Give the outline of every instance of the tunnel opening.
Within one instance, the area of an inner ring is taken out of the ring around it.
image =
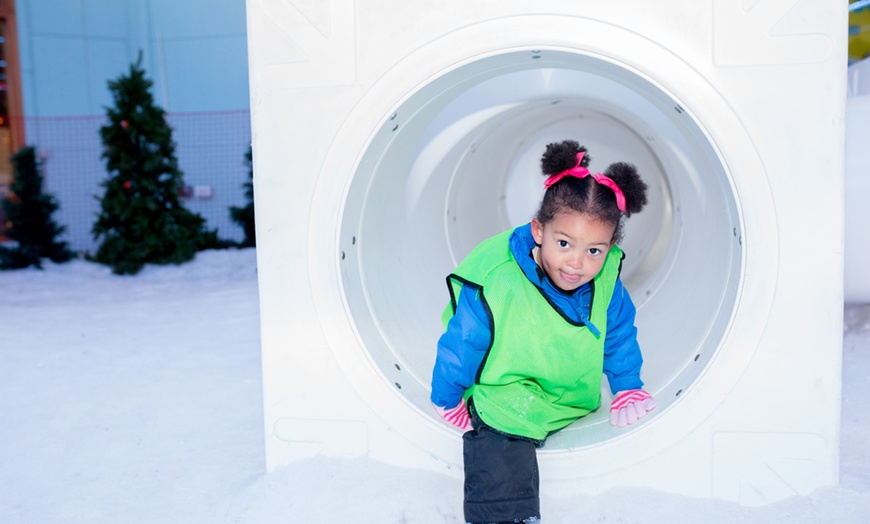
[[[628,221],[621,246],[626,253],[622,277],[638,309],[637,325],[645,362],[642,378],[659,403],[658,414],[687,393],[719,349],[731,323],[741,282],[743,233],[738,202],[730,175],[704,127],[662,86],[624,65],[595,55],[557,50],[523,49],[472,60],[438,76],[407,96],[373,133],[346,192],[339,232],[342,293],[357,335],[370,360],[397,393],[425,413],[431,413],[428,396],[436,342],[441,333],[440,314],[449,299],[444,279],[480,240],[530,221],[544,192],[538,163],[546,143],[572,138],[589,148],[592,171],[602,171],[613,161],[635,163],[650,189],[648,207]],[[601,443],[620,434],[609,425],[606,409],[600,409],[549,438],[547,449],[572,449]]]

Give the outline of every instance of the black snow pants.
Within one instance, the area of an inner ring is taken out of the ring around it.
[[[472,404],[470,408],[473,429],[463,435],[465,479],[464,490],[464,511],[466,523],[479,523],[519,522],[530,517],[540,517],[539,478],[536,450],[543,442],[505,434],[494,429],[482,422],[475,412]]]

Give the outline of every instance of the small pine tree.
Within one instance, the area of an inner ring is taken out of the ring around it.
[[[73,255],[66,243],[57,239],[66,228],[56,224],[50,216],[59,208],[53,196],[42,192],[43,178],[40,172],[40,163],[32,146],[26,146],[11,157],[14,172],[10,195],[1,204],[10,225],[5,235],[17,242],[17,246],[13,247],[0,246],[0,269],[18,269],[33,265],[41,269],[41,258],[47,258],[57,263],[69,261]]]
[[[252,151],[252,146],[250,146],[245,156],[246,162],[248,169],[249,180],[242,185],[245,190],[246,205],[242,207],[231,206],[230,211],[231,219],[238,225],[243,228],[245,236],[239,247],[253,247],[256,245],[254,212],[253,189],[253,174]]]
[[[165,119],[165,112],[155,105],[150,90],[153,82],[145,77],[141,51],[137,63],[131,64],[129,73],[108,83],[115,105],[107,110],[108,124],[99,129],[109,178],[101,184],[105,189],[98,218],[92,229],[95,239],[102,241],[93,259],[109,266],[118,274],[135,274],[147,263],[178,264],[191,260],[198,250],[225,246],[218,240],[216,232],[206,230],[202,216],[185,209],[178,194],[183,186],[183,174],[178,166],[171,129]]]

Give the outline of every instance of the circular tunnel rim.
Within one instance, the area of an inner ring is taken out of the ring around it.
[[[368,150],[376,130],[422,86],[463,66],[491,56],[542,49],[594,57],[614,64],[625,69],[678,102],[688,111],[701,106],[693,101],[698,96],[676,96],[646,74],[613,56],[601,56],[584,49],[554,45],[519,45],[514,44],[476,53],[464,52],[459,59],[436,68],[435,75],[430,71],[414,75],[419,58],[415,52],[375,82],[356,108],[366,107],[368,119],[356,110],[349,116],[332,146],[323,170],[334,173],[336,169],[344,169],[350,176],[343,188],[337,213],[333,215],[315,212],[319,207],[315,204],[312,208],[311,230],[317,229],[318,224],[329,224],[336,232],[335,244],[325,243],[310,246],[309,257],[313,265],[322,260],[326,244],[332,249],[330,259],[335,263],[332,273],[337,278],[332,285],[321,286],[316,278],[312,279],[316,307],[326,312],[337,293],[344,306],[348,323],[340,322],[333,326],[341,329],[331,330],[323,326],[331,347],[341,353],[339,363],[350,380],[380,416],[395,429],[418,441],[420,446],[442,456],[452,454],[448,450],[458,436],[428,414],[424,413],[393,389],[369,355],[351,320],[352,313],[343,295],[341,263],[336,255],[341,249],[341,233],[348,190],[357,170],[361,158]],[[707,104],[691,117],[705,134],[711,146],[717,153],[732,187],[741,217],[742,236],[748,240],[756,236],[758,242],[775,239],[775,221],[771,212],[763,211],[773,201],[768,190],[751,192],[748,203],[745,194],[737,191],[743,182],[732,175],[732,168],[758,169],[763,167],[746,129],[721,95],[692,69],[687,67],[679,58],[657,44],[645,41],[655,55],[669,59],[672,67],[683,66],[682,74],[693,79],[689,84],[705,87],[703,95],[717,103]],[[503,26],[504,20],[482,24],[461,34],[457,33],[445,37],[424,47],[429,55],[433,49],[456,49],[455,39],[463,40],[481,31],[491,34],[493,24]],[[657,439],[659,444],[646,442],[649,456],[694,427],[707,416],[694,413],[689,424],[682,424],[684,432],[670,430],[667,437]],[[749,257],[744,249],[742,264],[744,273],[749,263],[765,268],[759,272],[763,278],[775,275],[775,253],[764,262],[764,257]],[[737,137],[728,138],[721,134],[711,137],[710,128],[702,125],[704,121],[718,121],[719,116],[729,120],[727,127],[741,130]],[[732,315],[723,337],[723,344],[727,343],[735,322],[742,319],[737,312],[747,290],[742,273]],[[595,447],[604,448],[618,446],[620,441],[635,441],[640,433],[650,434],[646,431],[634,431],[600,443]],[[772,300],[772,286],[759,285],[750,290],[758,303],[767,304]],[[318,183],[315,201],[319,202],[335,196],[336,184],[325,185]],[[357,154],[349,166],[346,153],[343,160],[338,160],[333,151],[348,151],[347,144],[353,144]],[[731,142],[737,142],[744,149],[740,157],[729,157],[730,163],[723,158],[721,144],[727,152],[736,146]],[[665,411],[646,424],[651,427],[659,425],[672,418]],[[743,338],[755,339],[760,337],[762,329],[746,329]],[[748,226],[742,203],[759,212],[750,213]],[[735,352],[744,354],[737,360],[743,363],[738,369],[744,369],[749,357],[745,352]],[[683,403],[675,402],[667,411],[687,411],[680,408]],[[716,363],[714,358],[701,375],[709,374]],[[317,298],[325,296],[318,289],[332,295],[331,299],[322,301]],[[753,226],[760,226],[750,236],[745,232]],[[724,381],[731,385],[737,380],[733,375]],[[603,468],[609,470],[615,466],[611,459]],[[705,401],[715,403],[716,394],[711,394]],[[722,383],[722,372],[718,370],[720,387],[730,387]],[[572,453],[583,449],[556,450]],[[692,386],[697,385],[703,378],[699,375]],[[369,369],[365,372],[360,371],[360,363]],[[399,100],[386,106],[384,100]],[[717,119],[711,118],[710,113],[717,113]],[[754,154],[747,154],[746,145]],[[765,221],[770,227],[760,227]],[[408,78],[416,80],[409,85]],[[442,57],[452,57],[449,52]],[[635,462],[636,457],[625,463]],[[358,139],[364,135],[364,142]],[[620,39],[626,35],[616,35]],[[367,133],[359,135],[365,129]],[[683,90],[690,94],[690,89]]]

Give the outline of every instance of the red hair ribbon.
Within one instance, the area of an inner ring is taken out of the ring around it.
[[[543,187],[548,188],[553,185],[566,176],[573,176],[577,178],[584,178],[587,176],[592,176],[596,182],[609,188],[614,192],[618,209],[622,212],[626,211],[625,197],[622,191],[614,181],[608,177],[600,173],[592,173],[586,168],[580,165],[585,154],[584,152],[577,152],[577,162],[576,166],[572,168],[551,176],[546,179]]]

